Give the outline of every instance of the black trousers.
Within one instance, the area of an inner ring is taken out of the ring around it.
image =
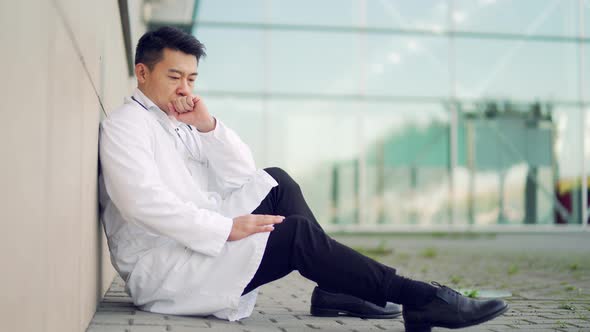
[[[363,255],[329,237],[322,229],[305,201],[300,187],[286,172],[279,168],[265,169],[278,183],[256,209],[251,213],[256,214],[281,215],[286,217],[282,223],[276,225],[270,234],[262,261],[256,273],[243,292],[245,294],[264,284],[277,280],[296,270],[305,277],[317,283],[320,288],[333,292],[346,293],[383,306],[387,301],[388,294],[400,293],[391,282],[396,274],[395,270]]]

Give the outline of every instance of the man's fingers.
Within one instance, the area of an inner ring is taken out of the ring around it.
[[[188,111],[187,108],[187,106],[183,103],[183,99],[185,98],[180,98],[173,101],[173,104],[178,112],[180,113],[184,113]],[[192,111],[192,108],[191,109]]]
[[[185,98],[180,98],[179,97],[178,102],[180,105],[183,111],[186,111],[188,107],[188,106],[186,102]]]
[[[268,223],[272,223],[272,224],[276,223],[280,223],[285,217],[277,215],[261,215],[260,218],[263,222]]]
[[[184,97],[179,99],[181,103],[182,107],[183,105],[184,110],[188,111],[192,110],[193,106],[189,104],[189,99],[192,102],[189,97]]]
[[[258,226],[256,231],[257,233],[264,232],[269,232],[274,230],[274,226],[272,225],[266,225],[264,226]]]
[[[259,215],[261,216],[257,216],[256,223],[256,225],[260,226],[276,224],[280,223],[284,220],[283,216],[263,215]]]
[[[173,100],[172,103],[172,105],[177,112],[181,112],[181,110],[178,104],[178,100]]]
[[[185,112],[184,107],[179,99],[178,99],[174,101],[173,104],[178,112],[180,113],[184,113]]]

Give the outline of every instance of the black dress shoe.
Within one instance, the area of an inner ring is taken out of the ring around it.
[[[310,311],[313,316],[334,317],[343,315],[364,318],[379,319],[390,318],[394,318],[401,315],[401,310],[399,306],[393,303],[387,303],[384,308],[375,304],[350,295],[339,293],[333,293],[323,290],[316,286],[312,294]]]
[[[479,300],[468,298],[448,287],[433,282],[434,285],[439,287],[435,297],[430,303],[419,307],[413,307],[403,306],[403,315],[406,332],[427,332],[431,331],[432,327],[461,328],[479,324],[492,319],[502,314],[508,310],[508,306],[502,299]]]

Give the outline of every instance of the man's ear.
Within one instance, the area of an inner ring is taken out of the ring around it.
[[[142,63],[139,63],[135,65],[135,74],[139,83],[143,83],[146,81],[149,74],[149,69],[146,65]]]

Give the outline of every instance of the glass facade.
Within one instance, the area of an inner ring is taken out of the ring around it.
[[[590,0],[320,0],[289,1],[285,0],[197,0],[193,34],[206,45],[208,55],[200,64],[196,92],[205,98],[211,111],[239,134],[252,149],[259,167],[279,166],[287,170],[300,183],[315,214],[323,225],[358,225],[368,229],[407,227],[573,224],[584,227],[584,181],[590,168],[590,118]]]

